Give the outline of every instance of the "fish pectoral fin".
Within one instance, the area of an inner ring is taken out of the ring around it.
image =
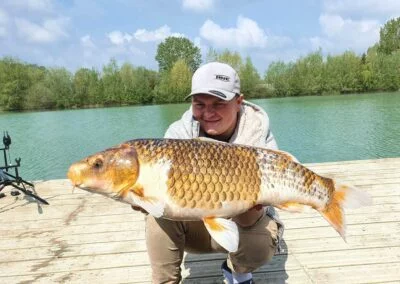
[[[206,217],[208,218],[202,218],[206,228],[214,240],[229,252],[236,252],[238,248],[239,240],[239,234],[238,229],[236,223],[228,219],[220,218]]]
[[[309,207],[302,204],[295,202],[287,202],[277,205],[273,205],[276,207],[282,210],[288,211],[291,212],[301,212],[305,211],[306,206],[307,207]]]
[[[129,191],[134,194],[133,195],[133,201],[135,205],[139,206],[148,212],[148,213],[157,218],[161,217],[163,215],[164,211],[165,204],[162,201],[155,197],[149,196],[145,196],[143,187],[140,185],[136,185]]]

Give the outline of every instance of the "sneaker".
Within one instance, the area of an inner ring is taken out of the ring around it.
[[[227,266],[227,262],[226,260],[222,263],[221,268],[224,278],[224,283],[227,284],[233,284],[234,282],[233,275],[231,269]],[[239,284],[255,284],[255,283],[252,278],[241,282],[236,282]],[[240,275],[239,273],[238,275]]]

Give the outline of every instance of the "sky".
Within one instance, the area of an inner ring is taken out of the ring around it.
[[[400,17],[400,0],[224,0],[54,0],[0,0],[0,57],[11,56],[26,62],[51,67],[64,67],[73,72],[82,67],[95,68],[99,70],[113,58],[120,64],[128,62],[135,66],[143,66],[150,69],[159,70],[155,57],[158,45],[168,36],[181,36],[187,38],[200,48],[204,60],[209,49],[213,48],[220,52],[226,49],[239,52],[243,58],[249,56],[260,73],[264,74],[270,63],[278,60],[286,62],[294,61],[320,48],[323,54],[340,54],[348,50],[361,54],[378,41],[380,28],[390,19]]]

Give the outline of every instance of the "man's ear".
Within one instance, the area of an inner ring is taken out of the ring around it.
[[[241,105],[244,99],[244,98],[243,94],[240,94],[237,99],[236,101],[238,105]]]

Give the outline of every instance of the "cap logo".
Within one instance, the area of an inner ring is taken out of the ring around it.
[[[215,79],[220,80],[225,82],[229,82],[230,81],[230,77],[225,75],[215,75]]]

